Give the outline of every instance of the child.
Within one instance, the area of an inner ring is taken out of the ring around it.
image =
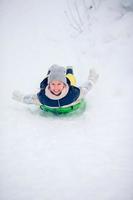
[[[87,93],[92,87],[95,82],[96,82],[98,78],[98,74],[93,70],[90,70],[88,81],[81,87],[77,87],[76,85],[76,81],[75,76],[74,76],[72,67],[67,67],[66,69],[63,67],[56,65],[52,65],[48,71],[48,73],[46,77],[40,84],[40,89],[39,93],[32,95],[28,95],[24,96],[22,95],[18,92],[14,92],[13,95],[13,99],[20,101],[27,104],[31,104],[42,105],[46,106],[50,108],[58,108],[71,107],[75,105],[81,101]]]

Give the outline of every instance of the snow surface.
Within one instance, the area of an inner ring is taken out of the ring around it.
[[[1,67],[0,79],[1,98],[0,107],[0,200],[117,200],[133,200],[133,107],[132,105],[133,95],[133,16],[132,1],[128,1],[112,0],[87,1],[45,0],[18,0],[0,0],[0,69]],[[85,112],[64,117],[45,115],[36,106],[29,106],[21,104],[12,100],[12,92],[17,89],[26,94],[33,93],[38,91],[40,81],[44,78],[48,68],[55,63],[61,65],[73,65],[78,81],[78,85],[82,85],[87,79],[90,67],[94,67],[100,76],[99,80],[93,89],[86,97],[87,105]]]

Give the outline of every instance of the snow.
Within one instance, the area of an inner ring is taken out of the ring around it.
[[[0,79],[1,99],[0,108],[1,112],[0,119],[0,200],[67,200],[133,200],[133,127],[132,123],[133,113],[132,101],[133,81],[133,18],[132,5],[132,1],[109,0],[86,1],[85,7],[89,9],[89,3],[93,8],[85,12],[82,0],[76,0],[83,23],[79,22],[80,26],[81,32],[73,28],[74,23],[71,13],[74,15],[74,19],[79,20],[78,16],[75,13],[74,1],[70,1],[62,0],[49,1],[37,0],[18,1],[14,0],[10,1],[6,0],[0,2],[0,22],[1,26],[0,37],[0,66],[1,70]],[[78,85],[82,85],[87,79],[90,67],[94,67],[99,74],[99,80],[90,93],[86,96],[87,106],[85,112],[64,117],[57,116],[45,115],[37,107],[24,105],[12,100],[12,92],[17,89],[26,94],[33,93],[38,91],[40,81],[43,79],[49,67],[55,63],[62,65],[73,65],[78,81]],[[71,16],[69,21],[65,13]]]

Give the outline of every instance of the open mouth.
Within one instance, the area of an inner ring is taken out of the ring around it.
[[[53,94],[58,96],[59,95],[61,94],[61,91],[51,91],[52,94],[53,92]]]

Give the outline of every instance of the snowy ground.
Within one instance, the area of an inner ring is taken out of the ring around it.
[[[117,200],[133,200],[133,108],[132,106],[133,94],[133,21],[132,1],[125,1],[123,7],[120,0],[98,1],[89,1],[76,0],[81,19],[78,16],[74,6],[74,1],[56,0],[38,0],[20,0],[0,1],[0,24],[1,29],[0,34],[0,67],[1,71],[0,76],[1,99],[0,108],[1,112],[0,119],[0,200]],[[17,89],[26,94],[33,93],[38,91],[40,81],[43,79],[48,67],[55,63],[62,65],[73,65],[80,86],[87,78],[90,68],[94,67],[100,76],[99,80],[94,88],[88,95],[86,99],[88,103],[85,112],[80,115],[67,116],[67,117],[44,116],[39,109],[33,106],[27,106],[16,102],[12,100],[12,91]],[[78,25],[76,24],[74,19],[78,20]],[[89,9],[92,4],[93,8]],[[69,20],[67,16],[71,16]]]

